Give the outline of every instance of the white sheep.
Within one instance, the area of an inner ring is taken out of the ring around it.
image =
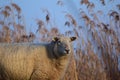
[[[0,46],[0,80],[61,80],[63,75],[64,75],[66,69],[69,62],[71,51],[71,41],[73,41],[77,38],[75,37],[69,37],[71,38],[65,37],[55,37],[50,43],[44,44],[37,44],[31,43],[33,44],[25,43],[27,44],[17,43],[12,44],[8,43],[1,43]]]

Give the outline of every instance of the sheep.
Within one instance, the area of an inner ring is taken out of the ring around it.
[[[62,80],[62,78],[64,75],[70,60],[71,52],[71,42],[75,40],[77,38],[75,37],[54,37],[52,41],[49,43],[44,44],[28,43],[1,43],[0,46],[0,80]]]

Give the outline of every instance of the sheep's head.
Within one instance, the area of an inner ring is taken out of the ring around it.
[[[75,40],[77,38],[75,37],[54,37],[52,41],[52,42],[54,45],[53,49],[54,53],[54,54],[56,57],[60,57],[68,54],[71,53],[71,42]]]

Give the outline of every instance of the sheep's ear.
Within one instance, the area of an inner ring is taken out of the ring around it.
[[[60,39],[57,37],[55,37],[51,40],[54,41],[58,41]]]
[[[72,41],[76,40],[76,37],[70,37],[70,41]]]

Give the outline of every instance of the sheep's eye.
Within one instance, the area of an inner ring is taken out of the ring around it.
[[[61,41],[58,41],[58,45],[62,44],[61,43]]]

